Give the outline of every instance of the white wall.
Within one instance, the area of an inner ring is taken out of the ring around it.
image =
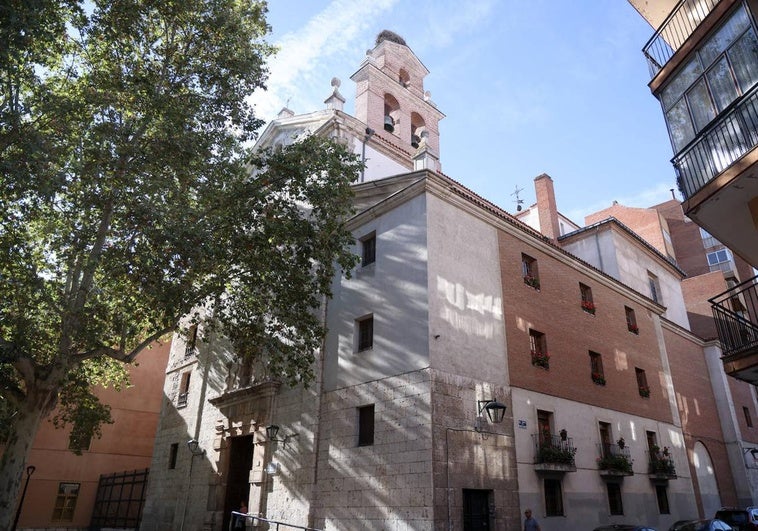
[[[365,267],[357,266],[351,279],[336,278],[334,284],[334,297],[329,303],[327,320],[328,332],[326,347],[325,388],[330,390],[366,382],[423,368],[429,365],[428,339],[427,282],[426,201],[424,195],[420,195],[390,211],[377,217],[353,232],[357,240],[375,230],[376,236],[376,262]],[[355,319],[374,313],[374,331],[373,348],[362,352],[354,352]],[[355,247],[356,254],[360,254],[360,242]]]

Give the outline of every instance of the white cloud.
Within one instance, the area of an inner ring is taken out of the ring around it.
[[[256,107],[256,115],[264,119],[271,119],[291,99],[291,108],[297,112],[307,112],[318,108],[322,101],[310,101],[314,96],[311,89],[314,83],[324,83],[322,100],[328,95],[330,75],[320,79],[320,71],[327,66],[332,69],[338,66],[338,57],[368,43],[365,34],[371,29],[377,16],[393,6],[398,0],[334,0],[322,11],[310,19],[304,27],[283,36],[276,44],[280,51],[269,62],[270,75],[267,84],[267,91],[256,91],[250,99]]]

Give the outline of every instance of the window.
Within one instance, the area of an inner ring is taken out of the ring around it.
[[[70,435],[68,445],[68,449],[73,451],[77,454],[81,454],[81,452],[90,449],[92,433],[83,433],[83,430],[78,427],[75,423]]]
[[[662,299],[659,281],[657,276],[652,273],[648,270],[648,277],[650,292],[652,300],[657,303],[662,304]]]
[[[537,416],[538,436],[540,445],[549,444],[552,442],[552,412],[541,410],[537,410]]]
[[[601,447],[601,457],[604,458],[608,457],[612,455],[611,450],[611,444],[612,439],[611,432],[611,427],[610,423],[604,422],[599,422],[598,425]]]
[[[579,283],[581,302],[581,306],[584,311],[591,314],[594,314],[596,308],[594,302],[591,288],[585,284]]]
[[[525,254],[522,254],[522,272],[524,283],[538,290],[540,289],[540,284],[537,260]]]
[[[726,248],[707,253],[707,261],[711,272],[719,270],[724,271],[729,271],[733,269],[731,261],[731,253]]]
[[[627,326],[629,331],[635,334],[639,334],[639,328],[637,324],[634,310],[630,308],[625,306],[625,311]]]
[[[670,510],[669,505],[667,494],[667,487],[664,485],[656,485],[656,494],[659,511],[660,514],[670,514]]]
[[[695,53],[692,60],[683,67],[659,94],[675,153],[681,151],[715,116],[758,82],[758,71],[755,60],[755,51],[758,41],[744,7],[740,6],[717,31],[713,33]]]
[[[373,316],[368,316],[360,319],[356,320],[356,329],[357,333],[356,352],[364,351],[373,348],[373,323],[374,321]]]
[[[198,325],[194,323],[188,330],[187,334],[187,338],[185,352],[185,358],[192,356],[195,352],[198,330]]]
[[[550,357],[547,348],[545,334],[529,328],[529,333],[531,356],[532,365],[544,368],[549,370],[549,363]]]
[[[178,443],[173,443],[170,447],[168,469],[174,470],[176,467],[178,452],[178,447],[179,447]]]
[[[706,249],[722,245],[717,239],[716,239],[708,232],[704,229],[700,227],[700,233],[704,248]]]
[[[607,482],[606,484],[608,496],[609,508],[610,515],[623,515],[623,507],[620,484],[615,482]]]
[[[639,368],[635,368],[636,379],[640,396],[644,397],[646,398],[650,396],[650,389],[647,382],[645,370]]]
[[[181,375],[181,381],[180,388],[177,400],[177,407],[187,407],[189,388],[191,375],[191,371],[187,371]]]
[[[562,493],[561,480],[554,478],[545,478],[544,482],[545,498],[545,506],[546,516],[563,516],[564,514],[562,500]]]
[[[55,502],[52,516],[52,520],[57,521],[65,521],[69,522],[73,521],[75,509],[80,487],[80,483],[59,483],[59,490]]]
[[[746,424],[749,427],[753,427],[753,424],[749,408],[744,406],[743,407],[743,413],[745,418]]]
[[[363,406],[358,408],[358,446],[369,446],[374,444],[374,413],[375,409],[373,404],[371,405]]]
[[[361,265],[364,267],[374,263],[376,258],[376,235],[374,231],[368,235],[360,239],[361,245],[361,259],[362,257]]]
[[[648,450],[652,456],[654,454],[654,450],[658,448],[657,440],[657,436],[655,432],[646,431],[646,435]]]
[[[594,383],[600,385],[604,385],[606,384],[601,354],[594,352],[590,351],[589,354],[590,360],[591,378]]]

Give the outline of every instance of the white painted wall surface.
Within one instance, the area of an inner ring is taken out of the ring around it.
[[[366,167],[363,174],[363,182],[368,181],[375,180],[390,176],[408,172],[410,168],[400,164],[394,160],[388,157],[367,144],[365,148],[365,157]],[[363,151],[362,139],[356,138],[353,143],[354,151],[359,157],[363,156]]]
[[[494,227],[433,195],[429,195],[427,201],[429,225],[428,239],[429,257],[429,313],[430,355],[434,369],[504,385],[508,382],[502,305],[502,294],[497,232]]]
[[[591,529],[600,525],[618,523],[634,523],[645,524],[661,530],[667,529],[677,520],[697,516],[697,510],[681,430],[676,426],[521,389],[513,388],[512,397],[521,511],[530,506],[540,522],[543,531],[556,531],[568,529]],[[555,433],[565,428],[577,451],[575,458],[577,471],[566,473],[563,479],[563,502],[565,515],[560,517],[545,517],[543,479],[534,470],[535,449],[532,435],[536,433],[537,409],[553,412]],[[600,476],[597,465],[600,439],[598,425],[600,421],[611,423],[613,441],[623,436],[632,454],[634,475],[624,478],[621,486],[624,512],[624,516],[611,516],[609,512],[606,485]],[[648,476],[648,460],[646,431],[656,431],[660,447],[669,446],[679,478],[668,482],[668,497],[671,514],[662,516],[658,510],[655,490]]]
[[[327,322],[329,332],[326,345],[325,388],[331,390],[424,368],[429,366],[426,217],[426,196],[419,195],[389,212],[381,215],[353,232],[357,240],[375,230],[376,236],[376,262],[365,267],[357,266],[351,279],[336,278],[334,284],[334,297],[329,303]],[[372,313],[374,320],[373,348],[360,352],[354,352],[355,320]],[[360,254],[360,242],[355,247],[356,254]]]

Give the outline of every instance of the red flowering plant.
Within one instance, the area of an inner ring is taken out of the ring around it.
[[[639,332],[639,328],[636,324],[628,323],[628,330],[633,333],[636,334],[640,333]]]
[[[582,300],[581,302],[581,306],[584,311],[588,313],[593,314],[595,313],[596,307],[593,301],[587,300]]]
[[[650,390],[649,386],[646,386],[643,385],[639,386],[639,395],[646,398],[650,396]]]
[[[594,370],[591,374],[592,381],[597,384],[600,385],[605,385],[606,381],[603,374],[599,372],[594,372]]]
[[[532,360],[532,364],[549,370],[549,362],[550,356],[548,352],[540,352],[533,350],[531,352]]]

